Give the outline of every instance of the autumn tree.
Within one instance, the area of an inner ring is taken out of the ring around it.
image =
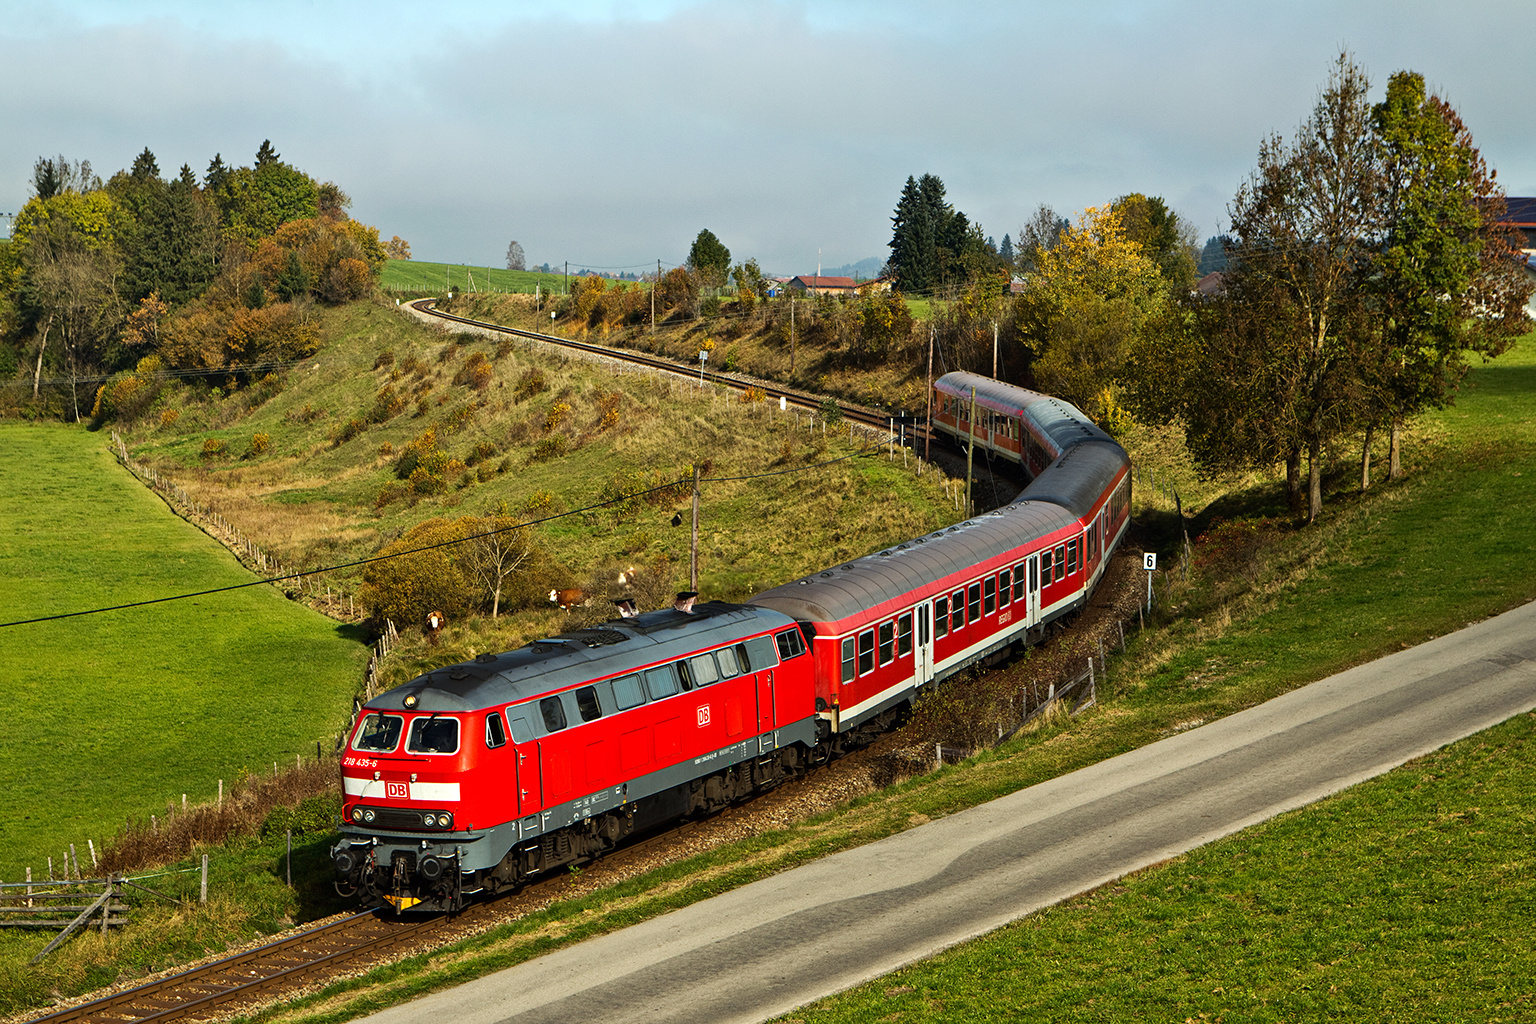
[[[388,258],[394,260],[411,260],[411,252],[409,243],[396,234],[385,245],[385,251]]]
[[[509,244],[506,255],[506,269],[513,271],[523,271],[527,270],[525,254],[523,247],[515,238]]]
[[[439,610],[455,621],[478,607],[479,582],[460,564],[461,548],[469,534],[473,516],[457,520],[436,518],[420,523],[380,550],[380,556],[397,556],[369,563],[364,569],[359,597],[375,618],[392,620],[399,624],[419,624],[431,610]]]
[[[471,536],[461,557],[468,572],[477,580],[490,599],[493,620],[498,617],[506,582],[534,556],[534,546],[530,532],[525,526],[520,528],[503,503],[497,511],[466,523]]]
[[[1126,233],[1119,213],[1112,207],[1087,208],[1077,226],[1066,226],[1053,247],[1033,251],[1033,270],[1013,307],[1014,326],[1032,361],[1033,376],[1044,391],[1064,397],[1094,416],[1106,407],[1107,391],[1120,375],[1125,352],[1164,301],[1165,289],[1157,266]]]
[[[756,259],[752,258],[734,268],[732,272],[732,277],[737,289],[737,304],[746,310],[750,310],[757,301],[768,299],[769,281],[763,274]]]
[[[1148,197],[1140,193],[1133,193],[1121,197],[1112,204],[1120,216],[1127,237],[1141,246],[1144,254],[1156,263],[1170,295],[1181,296],[1191,291],[1195,283],[1197,258],[1193,231],[1173,211],[1169,210],[1161,197]]]

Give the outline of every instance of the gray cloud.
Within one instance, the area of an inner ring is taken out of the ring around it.
[[[1536,15],[1528,3],[1212,5],[1185,0],[1093,5],[1058,3],[651,4],[638,15],[599,5],[579,20],[528,2],[511,8],[470,6],[425,22],[418,7],[308,4],[236,5],[228,21],[176,0],[161,0],[130,19],[99,3],[29,21],[27,32],[0,39],[8,57],[0,72],[8,104],[0,164],[0,210],[19,207],[34,158],[59,151],[113,171],[148,144],[168,173],[185,160],[200,172],[214,152],[244,163],[266,137],[295,164],[350,191],[356,216],[411,240],[419,258],[494,263],[515,235],[533,260],[617,267],[681,261],[697,229],[710,226],[734,252],[784,274],[811,270],[819,247],[826,266],[885,253],[891,208],[907,175],[940,174],[952,200],[997,237],[1015,232],[1039,202],[1069,213],[1131,191],[1162,195],[1206,233],[1218,231],[1226,202],[1252,166],[1260,138],[1274,130],[1288,135],[1305,116],[1340,46],[1349,47],[1381,88],[1393,70],[1415,68],[1458,107],[1513,194],[1536,193],[1533,149],[1515,84],[1519,65],[1496,41],[1529,37]],[[259,10],[285,28],[264,30]]]

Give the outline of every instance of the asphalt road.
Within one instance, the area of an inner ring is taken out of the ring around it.
[[[1259,706],[1012,795],[751,885],[614,934],[593,940],[367,1018],[380,1024],[436,1018],[462,1024],[502,1022],[759,1022],[996,928],[1011,920],[1357,783],[1536,706],[1536,607],[1535,603],[1305,687]]]

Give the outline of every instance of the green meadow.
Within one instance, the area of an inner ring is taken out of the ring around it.
[[[68,844],[75,843],[82,868],[89,874],[88,839],[99,845],[114,835],[126,816],[163,812],[167,802],[212,800],[219,784],[315,754],[317,741],[329,746],[347,719],[368,653],[357,636],[263,585],[204,597],[33,624],[0,626],[0,673],[11,695],[0,728],[0,880],[16,881],[29,865],[42,878],[49,855],[58,867]],[[253,579],[224,548],[176,516],[110,456],[107,435],[77,428],[0,422],[0,622],[7,623],[241,584]]]
[[[494,292],[534,294],[537,288],[542,294],[561,294],[567,280],[562,267],[549,274],[533,271],[512,271],[497,267],[442,263],[411,260],[389,260],[384,267],[380,283],[386,291],[408,291],[443,294],[452,286],[463,292]]]

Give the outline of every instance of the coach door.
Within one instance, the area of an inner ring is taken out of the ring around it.
[[[1039,555],[1031,555],[1027,560],[1027,588],[1026,592],[1027,606],[1027,623],[1031,628],[1039,622],[1041,602],[1040,590]]]
[[[927,684],[933,677],[933,638],[930,620],[932,603],[925,602],[916,606],[916,643],[914,653],[914,685],[919,688]]]

